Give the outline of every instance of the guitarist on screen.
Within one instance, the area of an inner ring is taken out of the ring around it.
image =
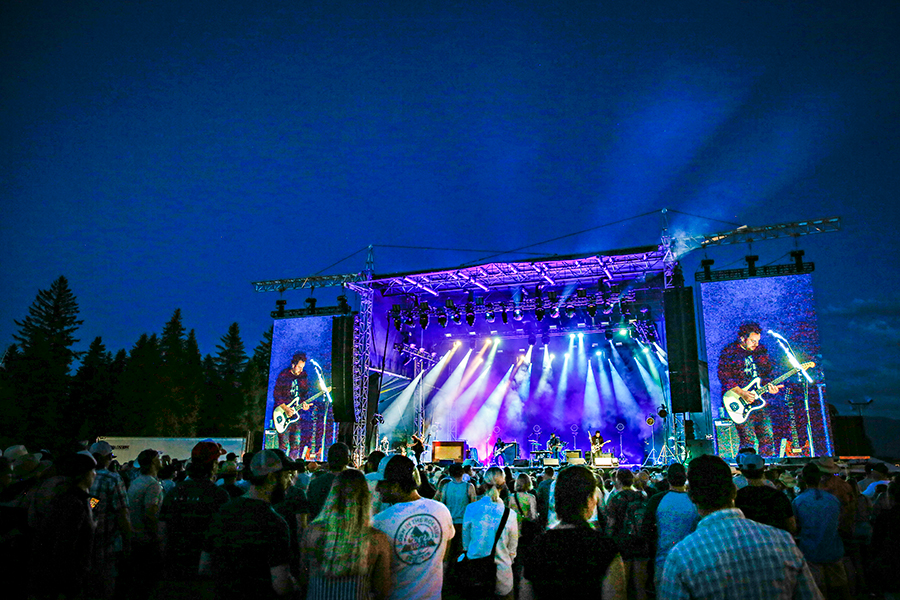
[[[284,432],[278,433],[279,447],[284,452],[292,459],[297,459],[303,449],[303,443],[310,444],[312,440],[312,426],[310,406],[306,401],[309,390],[308,376],[304,370],[307,359],[305,352],[298,352],[293,355],[290,367],[286,368],[279,373],[273,389],[274,407],[282,409],[288,418],[292,418],[300,411],[299,419],[289,424]],[[292,409],[291,404],[294,400],[299,400]]]
[[[756,392],[743,389],[757,378],[762,382],[770,382],[773,369],[767,349],[760,342],[762,330],[759,324],[754,322],[745,322],[738,328],[738,339],[725,347],[719,356],[717,373],[723,393],[736,394],[747,406],[761,405],[756,393],[777,394],[784,386],[770,383]],[[771,411],[767,409],[750,410],[742,423],[733,417],[740,440],[741,447],[754,447],[761,456],[772,456],[776,455]]]

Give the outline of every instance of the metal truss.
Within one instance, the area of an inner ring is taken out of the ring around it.
[[[758,277],[769,277],[789,275],[807,274],[813,272],[815,267],[814,263],[810,262],[804,262],[799,267],[793,263],[788,264],[770,265],[755,267],[753,271],[748,268],[710,271],[708,278],[705,271],[701,270],[695,273],[695,281],[700,282],[722,281],[737,280]]]
[[[611,255],[585,255],[562,257],[546,260],[493,263],[442,271],[414,272],[377,276],[359,283],[379,288],[383,295],[420,295],[429,294],[435,297],[478,290],[484,292],[513,288],[521,288],[541,285],[545,286],[562,287],[573,285],[598,285],[601,281],[611,286],[639,281],[643,282],[664,273],[665,250],[657,245],[624,250]]]
[[[353,284],[369,279],[370,275],[364,272],[336,275],[314,276],[299,278],[280,279],[254,282],[252,284],[257,292],[280,292],[291,290],[342,286],[358,293],[364,287]]]
[[[365,459],[366,445],[366,435],[368,424],[368,394],[370,358],[372,339],[371,327],[372,321],[373,291],[368,288],[363,288],[360,292],[360,308],[358,316],[354,321],[353,368],[353,376],[354,392],[353,397],[355,421],[353,431],[353,443],[352,447],[357,464],[362,465]]]
[[[694,249],[720,245],[752,243],[757,241],[768,240],[786,237],[796,237],[814,234],[837,232],[841,230],[841,220],[839,216],[831,218],[761,226],[743,226],[733,230],[704,236],[682,237],[678,238],[677,242],[681,250],[680,254]]]

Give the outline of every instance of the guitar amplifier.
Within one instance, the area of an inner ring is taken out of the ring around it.
[[[517,442],[513,442],[508,445],[501,453],[504,459],[504,465],[512,465],[519,455],[519,446]]]
[[[740,440],[735,426],[733,422],[729,420],[717,420],[714,422],[716,433],[716,438],[718,451],[718,455],[727,461],[733,461],[737,455],[740,445]]]
[[[618,460],[610,453],[598,453],[593,456],[593,466],[609,468],[618,467]]]
[[[465,441],[435,441],[432,445],[433,461],[451,460],[455,462],[463,462],[465,455]]]
[[[544,458],[543,461],[543,466],[548,467],[546,466],[557,467],[561,464],[558,458]]]
[[[584,458],[580,457],[572,457],[567,460],[569,465],[584,465],[586,464],[586,460]]]
[[[583,458],[581,450],[566,450],[565,454],[568,462],[572,464],[572,459],[579,459]]]
[[[278,435],[276,429],[265,429],[263,436],[263,449],[278,449],[279,445],[278,440]]]

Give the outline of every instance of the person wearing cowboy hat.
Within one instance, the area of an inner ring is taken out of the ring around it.
[[[94,533],[96,525],[92,513],[89,491],[95,477],[96,461],[89,452],[82,451],[66,456],[60,461],[59,473],[68,480],[68,487],[51,502],[47,513],[36,531],[32,557],[33,573],[30,579],[34,587],[33,591],[38,597],[71,598],[79,597],[84,593],[90,568]],[[53,565],[53,576],[47,576],[44,570],[47,565]]]
[[[849,541],[852,537],[856,512],[857,500],[850,485],[839,476],[840,470],[833,457],[821,457],[812,459],[811,464],[815,464],[823,475],[822,479],[819,485],[819,489],[829,492],[839,499],[841,506],[839,531],[843,539]]]

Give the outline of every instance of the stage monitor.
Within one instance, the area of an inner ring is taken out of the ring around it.
[[[294,459],[324,460],[327,449],[337,439],[337,427],[334,419],[332,388],[332,316],[308,316],[297,318],[276,320],[274,324],[264,428],[271,446],[281,448]]]
[[[709,378],[711,412],[716,424],[718,454],[732,454],[736,448],[755,447],[760,454],[768,458],[833,455],[833,444],[824,391],[819,342],[811,276],[807,274],[704,283],[700,284]]]
[[[448,460],[456,462],[463,462],[465,455],[465,442],[461,441],[435,441],[432,445],[432,461],[437,462]]]

